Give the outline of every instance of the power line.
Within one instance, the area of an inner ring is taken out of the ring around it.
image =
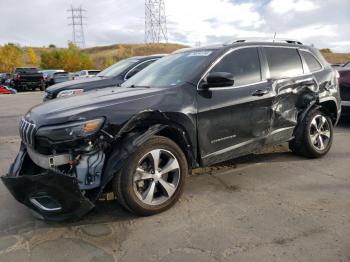
[[[67,18],[71,20],[70,26],[72,26],[72,35],[73,39],[72,42],[77,46],[81,48],[85,48],[85,38],[84,27],[86,24],[85,22],[87,18],[87,17],[83,15],[88,11],[85,10],[81,8],[83,7],[74,8],[72,5],[71,8],[67,11],[71,15]]]
[[[164,0],[145,0],[145,43],[159,43],[165,41],[166,43],[168,42],[167,29],[167,24],[165,12],[165,5]]]

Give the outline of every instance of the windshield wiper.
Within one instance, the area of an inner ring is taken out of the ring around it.
[[[150,88],[150,86],[140,86],[133,85],[129,86],[129,88]]]

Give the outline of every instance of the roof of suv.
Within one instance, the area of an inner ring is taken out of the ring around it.
[[[214,50],[225,49],[229,49],[233,47],[246,46],[277,46],[294,47],[298,48],[302,47],[304,48],[311,49],[311,47],[309,46],[303,45],[300,41],[294,40],[289,40],[273,39],[265,40],[261,39],[247,40],[242,39],[240,40],[235,40],[228,43],[223,44],[211,45],[207,46],[190,48],[186,48],[180,49],[174,52],[174,53],[178,53],[190,51],[194,51],[207,50],[209,49]]]
[[[330,65],[329,64],[322,55],[319,50],[311,46],[302,44],[301,42],[296,40],[272,39],[266,39],[268,40],[260,39],[255,39],[253,40],[237,40],[224,44],[211,45],[207,46],[190,48],[186,48],[180,49],[174,52],[175,54],[184,52],[214,50],[220,50],[221,53],[225,53],[227,51],[235,47],[248,46],[270,46],[296,48],[300,48],[308,50],[313,53],[324,66]]]

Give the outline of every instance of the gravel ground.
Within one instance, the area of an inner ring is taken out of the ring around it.
[[[125,211],[114,201],[100,202],[92,213],[78,223],[47,223],[35,219],[25,207],[16,202],[2,184],[0,184],[0,261],[51,261],[240,261],[313,261],[317,262],[350,261],[350,167],[349,163],[350,151],[350,121],[344,121],[335,130],[336,134],[333,148],[326,157],[315,161],[293,156],[284,145],[209,168],[197,170],[188,178],[183,197],[172,209],[159,215],[143,218],[136,217]],[[42,92],[4,96],[0,96],[0,173],[5,174],[18,149],[19,141],[17,127],[19,118],[32,106],[41,101]]]

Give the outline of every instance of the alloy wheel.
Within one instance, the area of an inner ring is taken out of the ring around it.
[[[327,148],[331,138],[331,129],[329,123],[324,115],[316,115],[311,122],[310,131],[309,129],[309,134],[311,142],[315,149],[322,151]]]
[[[156,149],[149,152],[142,157],[139,162],[133,176],[133,185],[134,191],[139,200],[145,204],[150,205],[161,205],[173,196],[179,184],[180,178],[180,166],[178,161],[174,155],[169,151],[162,149]]]

